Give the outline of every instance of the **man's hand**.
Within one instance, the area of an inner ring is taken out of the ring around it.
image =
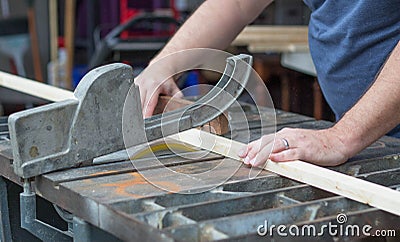
[[[276,162],[280,162],[297,160],[301,160],[324,166],[335,166],[344,163],[350,157],[346,153],[346,147],[333,129],[317,130],[296,129],[288,128],[284,128],[275,135],[263,135],[260,139],[248,144],[247,149],[237,154],[244,159],[244,163],[253,166],[262,166],[266,162],[268,158]]]
[[[178,87],[175,82],[173,78],[170,78],[166,80],[161,80],[155,77],[150,77],[147,75],[139,75],[135,80],[135,85],[136,83],[139,87],[141,100],[143,113],[144,118],[151,117],[157,104],[159,95],[162,94],[170,96],[174,96],[178,98],[182,97],[183,95]]]

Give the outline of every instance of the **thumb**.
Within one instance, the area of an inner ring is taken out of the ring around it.
[[[144,103],[143,104],[143,112],[144,118],[147,118],[153,115],[154,110],[157,104],[159,95],[160,93],[157,89],[155,92],[151,94],[151,95],[147,93],[146,99]]]
[[[169,87],[167,92],[169,92],[166,94],[174,97],[177,98],[182,98],[184,96],[182,92],[174,81],[172,81],[170,86]]]

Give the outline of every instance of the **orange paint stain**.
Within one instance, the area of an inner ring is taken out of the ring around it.
[[[135,172],[130,173],[126,173],[132,176],[132,179],[123,180],[116,182],[107,184],[103,184],[100,186],[114,188],[113,192],[120,196],[126,196],[136,198],[143,198],[147,190],[151,194],[155,189],[159,190],[158,186],[171,192],[177,192],[182,189],[175,184],[171,182],[163,181],[151,181],[151,183],[144,179],[139,173]],[[138,191],[140,193],[133,193],[132,190]]]

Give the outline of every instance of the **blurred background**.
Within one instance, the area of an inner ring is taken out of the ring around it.
[[[136,75],[145,68],[151,58],[160,50],[179,27],[203,1],[199,0],[155,0],[149,1],[127,0],[0,0],[0,70],[60,87],[73,90],[85,73],[95,67],[112,62],[123,62],[131,65]],[[238,37],[227,50],[232,53],[248,53],[254,56],[254,67],[269,90],[276,108],[307,115],[320,119],[333,120],[332,112],[326,103],[317,83],[315,70],[309,56],[307,40],[307,28],[310,12],[301,0],[276,0],[272,5],[265,9],[261,15],[246,29]],[[44,101],[0,87],[0,114],[5,115],[32,106],[42,104]],[[181,88],[197,84],[214,84],[220,76],[200,71],[192,71],[181,78],[178,83]]]

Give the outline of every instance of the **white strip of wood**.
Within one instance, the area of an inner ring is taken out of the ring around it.
[[[0,72],[0,86],[7,88],[46,100],[55,102],[64,100],[74,98],[73,92],[36,81],[4,72]]]
[[[268,161],[264,169],[288,178],[302,182],[310,185],[348,198],[377,208],[400,216],[400,192],[387,187],[363,180],[354,177],[298,160],[290,162],[276,162]],[[197,147],[211,151],[239,161],[243,161],[237,154],[242,149],[246,147],[246,144],[235,141],[219,136],[196,129],[192,129],[170,136],[170,137]]]

